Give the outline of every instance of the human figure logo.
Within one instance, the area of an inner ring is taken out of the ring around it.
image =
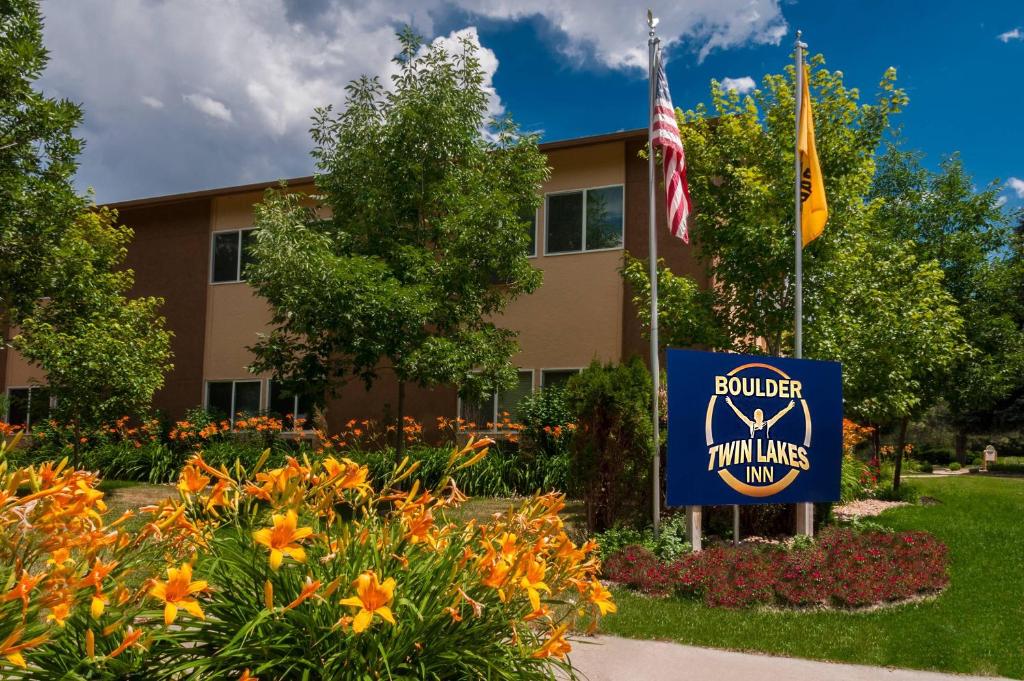
[[[793,379],[781,369],[762,362],[749,362],[726,373],[714,376],[714,390],[707,403],[705,430],[708,457],[707,470],[717,473],[723,482],[738,493],[750,497],[769,497],[785,489],[803,472],[811,468],[809,454],[812,432],[810,411],[801,381]],[[729,424],[715,428],[720,419],[737,420],[746,427],[745,433],[748,437],[736,437],[738,431]],[[772,436],[772,429],[788,418],[793,424],[786,422],[783,436]],[[798,405],[800,409],[793,416],[789,416]]]

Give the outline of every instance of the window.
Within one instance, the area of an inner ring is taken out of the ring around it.
[[[492,394],[473,400],[460,400],[459,407],[460,417],[482,429],[501,421],[506,412],[513,421],[517,420],[516,408],[521,399],[533,392],[533,370],[520,370],[518,374],[518,384],[511,390],[499,391],[497,395]]]
[[[564,387],[565,383],[572,377],[580,373],[580,369],[546,369],[541,372],[543,388],[560,387]]]
[[[293,424],[300,421],[304,421],[304,429],[308,430],[312,428],[311,416],[312,417],[311,400],[308,395],[294,395],[286,392],[283,385],[277,381],[269,381],[269,411],[274,414],[283,418],[292,417],[284,424],[287,429]]]
[[[624,214],[623,186],[611,186],[546,195],[546,253],[553,254],[621,248],[623,244]]]
[[[253,229],[238,230],[214,233],[212,241],[212,258],[211,281],[215,283],[234,282],[244,281],[244,269],[252,260],[251,251],[255,236]]]
[[[22,388],[9,388],[7,393],[8,399],[7,413],[4,418],[8,424],[22,427],[27,430],[41,421],[50,417],[50,390],[44,387],[35,386]]]
[[[233,423],[238,413],[252,415],[260,412],[261,398],[261,380],[244,380],[232,381],[211,381],[207,383],[206,408],[210,412],[229,419]]]

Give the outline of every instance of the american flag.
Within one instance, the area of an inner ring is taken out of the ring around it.
[[[688,221],[692,206],[686,175],[685,154],[675,116],[663,64],[659,53],[657,61],[657,72],[653,113],[651,124],[651,147],[661,147],[663,151],[663,162],[665,179],[668,221],[671,233],[689,244]]]

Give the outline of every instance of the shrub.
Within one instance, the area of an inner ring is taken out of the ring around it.
[[[998,472],[1024,474],[1024,464],[1012,463],[1008,463],[990,462],[987,467],[989,471]]]
[[[715,547],[669,563],[657,560],[652,552],[632,545],[609,557],[602,570],[605,577],[653,595],[677,594],[700,599],[710,606],[735,608],[766,604],[800,607],[815,605],[858,607],[907,599],[915,595],[936,592],[948,584],[948,560],[946,546],[925,532],[856,531],[852,529],[828,528],[813,544],[786,549],[775,546]]]
[[[521,450],[530,451],[549,457],[554,457],[564,454],[568,449],[570,437],[576,426],[575,419],[562,386],[543,388],[523,398],[516,407],[517,417],[522,426],[520,437]]]
[[[642,517],[647,508],[652,448],[652,427],[649,412],[651,401],[651,382],[649,373],[641,360],[636,357],[625,363],[601,365],[597,360],[567,383],[568,402],[576,415],[578,427],[573,439],[572,476],[579,484],[586,507],[588,528],[592,531],[605,530],[620,522]]]
[[[95,474],[48,465],[16,471],[0,463],[0,580],[6,591],[0,599],[0,676],[6,679],[228,679],[255,676],[267,679],[466,678],[551,679],[570,648],[564,633],[582,617],[595,619],[616,609],[608,591],[597,581],[593,541],[579,547],[566,536],[558,513],[564,503],[560,495],[538,496],[487,524],[449,524],[446,512],[465,498],[448,477],[441,487],[398,492],[394,486],[416,472],[411,464],[396,467],[374,488],[365,465],[327,455],[319,462],[290,458],[279,468],[215,468],[196,454],[183,470],[178,483],[181,501],[168,500],[150,511],[146,523],[136,530],[119,521],[107,525]],[[487,457],[487,440],[448,453],[448,472],[466,469]]]
[[[609,557],[603,569],[603,574],[606,578],[638,590],[649,595],[664,596],[672,593],[676,580],[672,566],[661,561],[648,549],[638,545],[630,545]]]
[[[927,462],[920,465],[919,470],[921,473],[930,474],[934,472],[934,468],[932,464]]]
[[[959,462],[954,462],[950,464],[949,465],[949,470],[952,471],[956,471],[961,470],[962,466]]]
[[[690,551],[691,546],[686,536],[684,515],[668,516],[661,524],[659,533],[656,539],[652,528],[648,527],[641,531],[631,527],[615,527],[593,535],[600,548],[600,554],[603,560],[630,545],[637,545],[652,553],[658,558],[664,560],[672,560]]]
[[[894,489],[890,484],[878,488],[875,495],[877,499],[887,501],[898,501],[910,503],[916,503],[920,496],[919,490],[912,485],[904,483],[898,489]]]

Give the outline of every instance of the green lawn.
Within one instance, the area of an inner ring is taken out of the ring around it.
[[[879,517],[879,521],[895,529],[922,529],[932,532],[949,545],[951,557],[951,586],[933,601],[861,613],[827,612],[782,612],[763,610],[726,611],[708,608],[696,602],[679,599],[652,600],[625,590],[615,590],[620,612],[603,620],[602,631],[627,637],[673,640],[687,644],[847,662],[1024,678],[1024,480],[959,475],[948,478],[914,480],[912,484],[941,504],[893,509]]]

